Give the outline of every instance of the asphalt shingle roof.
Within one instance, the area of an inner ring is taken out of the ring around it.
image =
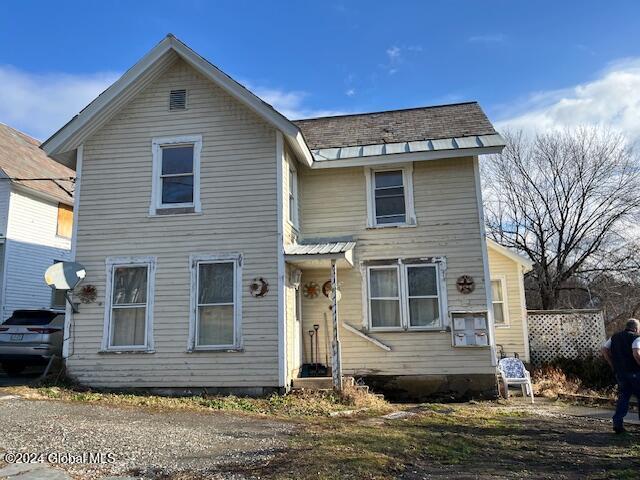
[[[477,102],[465,103],[379,112],[298,120],[293,122],[300,128],[310,149],[316,149],[426,140],[482,135],[491,135],[497,133]]]
[[[0,123],[0,168],[12,182],[49,195],[67,204],[72,203],[72,193],[66,192],[73,192],[73,182],[67,179],[75,178],[75,171],[57,162],[46,155],[44,151],[39,148],[40,142],[29,136],[4,124]],[[65,179],[63,180],[27,180],[37,178]]]

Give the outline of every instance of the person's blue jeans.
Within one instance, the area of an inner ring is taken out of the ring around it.
[[[615,413],[613,417],[613,423],[614,427],[621,428],[623,425],[623,421],[628,412],[631,397],[635,396],[640,403],[640,374],[636,373],[623,373],[615,375],[618,383],[618,396]]]

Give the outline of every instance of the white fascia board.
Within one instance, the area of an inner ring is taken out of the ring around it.
[[[533,262],[526,258],[499,244],[493,240],[487,237],[487,246],[493,250],[507,257],[515,262],[520,265],[524,266],[525,273],[533,269]]]
[[[85,124],[92,120],[94,116],[115,98],[119,94],[130,85],[146,70],[171,48],[171,37],[167,36],[132,67],[66,124],[49,138],[42,143],[40,147],[50,156],[63,152],[58,149]]]
[[[170,34],[157,45],[138,62],[67,124],[40,146],[49,155],[62,154],[61,148],[80,128],[98,117],[100,112],[114,99],[143,75],[145,71],[169,51],[173,50],[184,60],[204,76],[222,88],[284,134],[288,139],[300,157],[310,166],[312,162],[311,154],[298,127],[258,97],[195,52],[179,40]],[[85,138],[78,138],[74,143],[81,143]],[[77,145],[67,146],[66,150],[71,149]]]
[[[483,155],[501,153],[505,146],[497,146],[493,147],[485,147],[431,151],[392,154],[331,160],[315,161],[312,166],[313,169],[335,168],[381,165],[421,161],[437,160],[451,158]]]

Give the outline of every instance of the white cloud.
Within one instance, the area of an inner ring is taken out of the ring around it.
[[[472,36],[468,38],[468,42],[473,43],[493,44],[498,43],[503,43],[506,39],[506,35],[499,33],[494,34],[488,34]]]
[[[71,74],[57,73],[35,74],[23,71],[9,65],[0,65],[0,121],[43,141],[68,121],[114,81],[118,78],[118,74],[109,72],[89,74]]]
[[[279,112],[288,118],[292,120],[317,117],[339,115],[349,113],[341,110],[323,109],[315,109],[305,105],[305,100],[308,96],[307,92],[299,91],[286,91],[281,89],[253,86],[248,82],[243,84],[260,98],[272,106]]]
[[[569,88],[532,94],[527,100],[505,115],[497,124],[498,129],[516,129],[531,133],[584,125],[601,126],[623,133],[633,142],[640,141],[640,59],[626,59],[612,64],[595,79]]]
[[[354,96],[356,94],[356,90],[354,88],[350,88],[345,92],[345,96],[346,95],[350,97]]]
[[[110,72],[83,74],[51,73],[35,74],[6,65],[0,65],[0,121],[43,141],[60,128],[118,78],[119,74]],[[304,104],[308,96],[305,92],[256,87],[251,90],[290,119],[335,115],[346,113],[338,110],[314,109]]]
[[[387,49],[386,52],[391,62],[395,61],[399,59],[401,55],[401,50],[398,46],[394,46]]]

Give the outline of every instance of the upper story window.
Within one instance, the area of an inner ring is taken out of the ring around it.
[[[406,165],[400,167],[379,169],[369,168],[365,169],[368,197],[368,227],[383,227],[415,225],[415,215],[413,205],[413,190],[412,165]]]
[[[492,301],[494,317],[494,323],[498,326],[503,326],[508,325],[508,314],[506,302],[506,279],[503,277],[499,277],[491,280],[492,296]]]
[[[57,235],[64,238],[71,238],[72,234],[73,218],[73,208],[70,206],[62,203],[58,203],[57,222]]]
[[[153,175],[152,202],[150,210],[150,215],[157,215],[183,213],[197,213],[201,211],[200,198],[200,154],[202,146],[202,137],[198,135],[188,136],[154,138],[152,143],[153,155]]]
[[[289,172],[289,179],[288,183],[289,189],[289,222],[296,227],[298,226],[298,187],[297,172],[294,167],[290,167]]]
[[[371,330],[419,330],[438,329],[442,328],[445,311],[445,306],[442,297],[442,290],[440,270],[437,264],[396,264],[371,266],[367,267],[368,287],[368,325]]]
[[[106,294],[105,327],[103,345],[103,350],[152,350],[152,325],[155,260],[152,256],[143,258],[107,258],[107,283]]]

